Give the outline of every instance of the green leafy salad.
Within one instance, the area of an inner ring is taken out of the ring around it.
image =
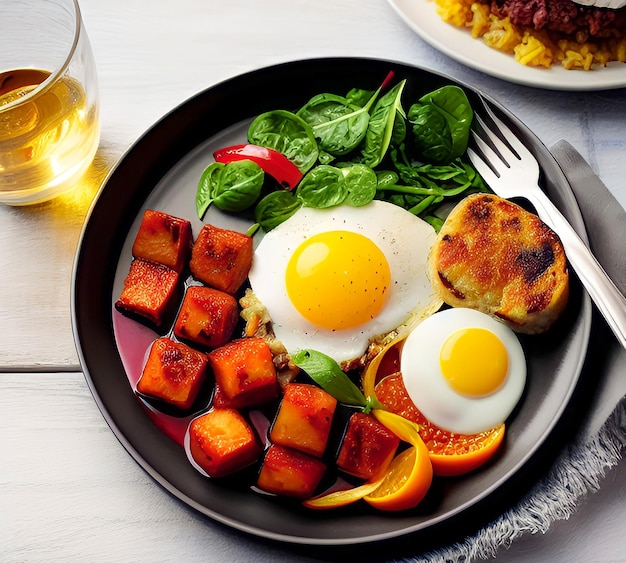
[[[267,232],[290,217],[302,206],[321,209],[340,205],[363,206],[375,199],[387,201],[402,207],[428,222],[438,231],[444,220],[444,202],[457,200],[473,192],[488,191],[480,177],[465,157],[474,112],[464,92],[459,86],[447,85],[411,101],[407,112],[402,105],[406,79],[388,87],[393,78],[391,73],[376,91],[353,89],[346,94],[320,93],[295,112],[279,109],[258,115],[248,127],[247,143],[214,152],[215,161],[202,172],[196,195],[196,209],[201,220],[211,204],[226,212],[251,212],[254,220],[250,235],[260,228]]]

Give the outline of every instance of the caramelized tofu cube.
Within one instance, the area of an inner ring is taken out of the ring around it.
[[[337,403],[336,399],[322,389],[314,385],[299,383],[290,383],[284,389],[284,394],[276,416],[270,432],[270,440],[275,444],[286,446],[317,457],[321,457],[326,448]]]
[[[351,475],[364,479],[370,479],[386,469],[393,458],[399,444],[399,438],[373,417],[362,413],[356,413],[351,416],[338,456],[337,463],[338,468]]]
[[[262,404],[274,399],[278,394],[278,383],[270,349],[264,338],[239,338],[214,350],[207,355],[215,377],[216,385],[224,395],[227,400],[235,402],[239,408]]]
[[[261,453],[261,447],[251,427],[242,415],[236,409],[214,409],[192,420],[189,429],[189,438],[190,452],[194,461],[211,477],[222,477],[236,472],[254,463],[259,457]]]
[[[145,210],[140,227],[133,244],[132,253],[135,258],[140,258],[164,265],[180,273],[188,262],[193,241],[190,222],[159,211]]]
[[[326,470],[326,465],[320,460],[296,451],[273,444],[267,451],[261,469],[257,482],[258,487],[267,492],[304,499],[309,498],[313,495],[321,480]]]
[[[186,292],[174,326],[174,333],[178,338],[211,348],[216,348],[225,344],[230,340],[238,320],[238,305],[236,299],[231,295],[215,289],[203,286],[190,286]]]
[[[157,327],[162,326],[165,314],[176,295],[179,274],[167,266],[139,258],[136,258],[131,264],[129,272],[124,281],[124,287],[115,307],[122,312],[142,317],[147,319]]]
[[[202,228],[192,249],[190,268],[194,277],[207,285],[231,294],[236,293],[246,279],[252,263],[253,251],[253,242],[250,236],[234,231],[220,228],[207,224]]]
[[[156,340],[151,347],[148,358],[137,385],[137,391],[145,395],[159,399],[182,409],[189,409],[193,403],[205,378],[207,365],[207,359],[205,355],[183,344],[164,337]]]

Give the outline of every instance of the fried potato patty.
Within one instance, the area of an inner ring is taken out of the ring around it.
[[[476,194],[467,197],[456,206],[446,220],[429,255],[428,272],[431,283],[445,303],[455,307],[465,307],[479,310],[501,320],[516,332],[534,334],[546,331],[561,314],[567,303],[569,288],[569,278],[564,250],[558,235],[535,215],[507,200],[494,195]]]

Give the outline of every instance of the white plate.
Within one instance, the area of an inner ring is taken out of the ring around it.
[[[617,62],[589,71],[569,71],[559,66],[546,69],[527,67],[515,61],[514,57],[488,47],[482,40],[473,39],[469,31],[443,22],[437,13],[435,1],[431,0],[387,0],[392,7],[409,26],[424,40],[438,50],[463,64],[504,80],[525,85],[558,90],[577,90],[586,91],[626,87],[626,64]]]

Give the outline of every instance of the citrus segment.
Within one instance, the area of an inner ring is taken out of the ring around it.
[[[378,509],[388,511],[399,511],[413,508],[423,499],[431,485],[433,472],[427,449],[419,435],[417,425],[393,413],[382,410],[376,409],[373,412],[377,419],[401,439],[413,445],[395,457],[384,476],[380,486],[364,498],[366,502]]]
[[[362,388],[366,397],[375,396],[375,386],[382,374],[386,375],[393,365],[399,369],[399,350],[401,345],[404,341],[404,337],[396,337],[384,346],[374,357],[369,363],[363,372],[361,379]]]
[[[379,477],[372,481],[351,489],[336,491],[303,501],[303,505],[309,508],[318,509],[325,509],[336,508],[350,504],[359,500],[376,490],[380,486],[383,481],[383,477]]]
[[[503,441],[506,427],[502,424],[490,430],[474,435],[467,435],[448,432],[431,423],[418,409],[411,400],[404,386],[401,373],[395,373],[384,378],[375,386],[375,393],[379,401],[386,405],[389,410],[419,425],[419,433],[427,447],[433,467],[434,474],[440,476],[455,476],[470,472],[487,462],[495,453]]]

